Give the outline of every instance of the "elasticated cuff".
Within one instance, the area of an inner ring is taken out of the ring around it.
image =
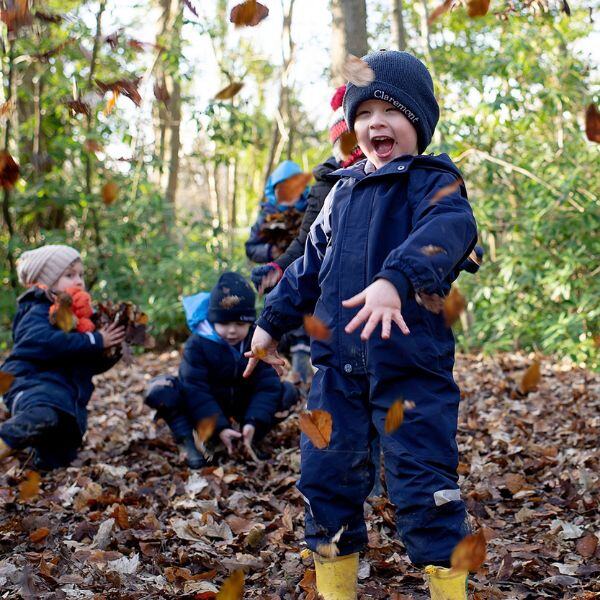
[[[407,277],[403,272],[393,269],[388,268],[381,271],[375,276],[374,280],[381,279],[385,279],[392,283],[398,292],[402,306],[406,303],[407,299],[412,288],[412,285]]]

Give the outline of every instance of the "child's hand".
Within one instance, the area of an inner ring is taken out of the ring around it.
[[[125,337],[125,328],[114,323],[111,323],[102,328],[99,332],[102,337],[103,341],[103,345],[105,349],[110,347],[119,345],[124,341]]]
[[[242,434],[235,430],[230,428],[226,428],[219,433],[219,437],[222,442],[225,446],[230,457],[233,453],[233,441],[242,437]]]
[[[344,307],[349,308],[365,305],[354,317],[345,328],[346,333],[351,333],[366,321],[361,334],[361,340],[367,340],[380,321],[382,325],[381,339],[389,339],[391,334],[391,325],[392,321],[396,323],[404,335],[408,335],[410,332],[401,314],[401,301],[395,286],[385,279],[378,279],[358,294],[351,298],[342,302]]]
[[[285,362],[279,355],[277,351],[277,346],[278,342],[271,337],[266,331],[259,327],[256,327],[251,344],[251,350],[243,355],[249,359],[248,364],[243,374],[243,378],[248,378],[252,373],[259,361],[262,360],[268,364],[272,365],[279,376],[283,375],[283,366]]]

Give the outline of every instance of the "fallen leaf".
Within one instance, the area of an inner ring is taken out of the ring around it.
[[[454,569],[472,572],[478,571],[485,561],[486,557],[486,541],[483,529],[481,529],[475,534],[469,535],[459,542],[452,552],[451,559],[451,567]]]
[[[476,17],[485,16],[488,12],[490,4],[490,0],[466,0],[467,6],[467,11],[468,15],[472,18]]]
[[[343,77],[350,83],[356,86],[361,87],[367,86],[375,80],[375,74],[369,65],[362,59],[351,54],[348,54],[342,67],[341,72]]]
[[[268,8],[255,0],[246,0],[246,1],[233,7],[230,13],[230,22],[234,23],[236,27],[249,26],[255,26],[257,25],[268,16],[269,12]]]
[[[243,570],[235,570],[224,582],[216,596],[216,600],[243,600],[244,582],[245,579]]]
[[[239,91],[243,88],[244,84],[240,82],[232,82],[227,86],[219,91],[214,98],[216,100],[225,100],[233,98]]]
[[[509,473],[504,476],[504,482],[507,488],[513,495],[520,491],[525,486],[526,482],[525,478],[519,474]]]
[[[586,135],[589,140],[600,144],[600,112],[594,102],[587,107],[585,120],[586,126]]]
[[[117,183],[113,181],[109,181],[102,186],[101,192],[103,203],[107,206],[111,205],[117,198],[119,191],[119,187]]]
[[[528,368],[523,375],[520,382],[519,386],[519,390],[522,394],[526,394],[536,389],[540,381],[541,377],[541,367],[539,361],[534,361]]]
[[[168,567],[164,569],[163,574],[168,582],[173,583],[178,580],[188,581],[193,577],[190,570],[185,568],[175,567]]]
[[[454,0],[444,0],[444,2],[436,7],[430,14],[428,18],[428,24],[430,25],[442,15],[449,11],[452,7],[454,3]]]
[[[304,327],[309,336],[315,339],[320,341],[324,341],[328,340],[331,336],[331,332],[327,326],[317,317],[313,315],[304,315]]]
[[[458,319],[467,306],[466,300],[457,287],[453,285],[448,295],[445,297],[443,310],[446,324],[447,327],[451,327]]]
[[[37,543],[45,539],[50,533],[50,529],[44,527],[40,527],[29,534],[29,538],[32,543]]]
[[[112,515],[117,523],[121,529],[129,529],[130,525],[128,512],[126,506],[122,504],[118,504],[113,511]]]
[[[0,186],[5,189],[11,189],[19,179],[20,168],[8,151],[4,150],[0,150]]]
[[[385,420],[384,429],[385,433],[389,435],[398,429],[401,425],[403,421],[404,413],[404,404],[403,400],[396,400],[391,406],[388,410],[386,416]]]
[[[299,426],[301,430],[311,441],[316,448],[323,449],[329,445],[332,432],[332,418],[329,412],[317,409],[299,414]]]
[[[0,371],[0,396],[5,395],[9,390],[15,378],[11,373]]]
[[[276,187],[276,195],[278,202],[287,203],[298,200],[306,188],[312,177],[312,174],[308,173],[298,173],[279,183]]]
[[[26,479],[19,484],[19,495],[20,499],[24,501],[33,498],[39,494],[40,488],[41,478],[40,474],[34,471],[26,471]]]
[[[585,558],[589,558],[594,555],[598,546],[598,538],[593,534],[591,533],[586,535],[582,538],[577,541],[576,547],[578,554]]]
[[[215,414],[208,417],[203,418],[196,424],[195,429],[196,434],[200,442],[204,443],[208,441],[212,436],[215,430],[217,423],[218,418],[218,414]]]
[[[456,180],[449,184],[439,189],[433,196],[430,201],[430,205],[434,204],[438,202],[444,198],[458,190],[463,183],[463,181],[461,178],[457,178]]]

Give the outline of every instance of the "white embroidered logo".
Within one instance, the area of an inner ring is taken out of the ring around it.
[[[374,98],[382,100],[391,104],[405,114],[405,115],[411,122],[415,123],[419,121],[419,117],[415,114],[403,104],[387,94],[382,90],[375,90],[374,94]]]

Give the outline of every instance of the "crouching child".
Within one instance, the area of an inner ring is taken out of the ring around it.
[[[297,389],[290,383],[281,381],[272,367],[264,363],[247,380],[242,377],[247,363],[244,353],[249,350],[256,317],[255,294],[248,282],[240,274],[229,272],[222,274],[213,290],[184,298],[184,309],[192,334],[186,342],[178,377],[160,376],[151,382],[146,393],[146,403],[157,411],[157,417],[164,419],[169,426],[177,443],[186,456],[189,468],[201,468],[207,464],[206,457],[198,450],[194,441],[194,429],[199,430],[207,419],[216,418],[213,441],[221,440],[230,456],[234,451],[234,446],[241,441],[247,447],[265,436],[275,422],[275,413],[289,409],[298,401]],[[239,425],[240,432],[234,427],[233,422]]]

